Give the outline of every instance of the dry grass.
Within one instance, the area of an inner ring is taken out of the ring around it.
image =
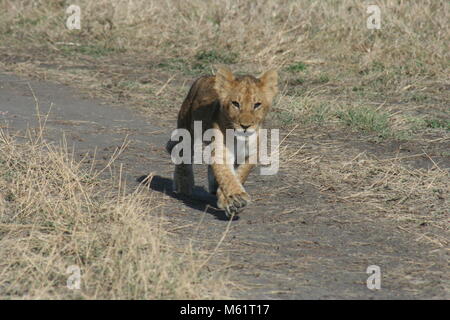
[[[64,148],[47,143],[41,136],[30,136],[20,142],[2,130],[0,136],[0,299],[199,299],[224,298],[227,292],[225,279],[216,273],[199,268],[208,256],[187,246],[176,246],[172,235],[167,233],[164,218],[157,214],[158,200],[140,189],[132,193],[127,193],[118,181],[100,180],[95,172],[75,161],[70,153]],[[70,290],[65,286],[72,273],[67,273],[67,267],[75,265],[81,269],[81,290]]]
[[[238,61],[282,64],[291,61],[317,59],[323,62],[331,59],[337,62],[371,66],[374,61],[382,62],[384,66],[403,67],[404,71],[419,74],[426,64],[426,74],[435,73],[443,75],[448,51],[445,44],[449,41],[448,22],[449,5],[447,1],[399,1],[387,0],[373,2],[380,6],[382,13],[382,31],[366,30],[367,3],[363,1],[279,1],[268,0],[251,3],[244,1],[153,1],[138,0],[132,1],[109,0],[91,1],[18,1],[2,0],[1,4],[3,15],[2,31],[12,33],[31,41],[45,40],[45,45],[55,44],[59,41],[86,40],[93,46],[97,46],[99,39],[104,48],[129,50],[140,49],[147,50],[151,47],[152,55],[193,58],[202,50],[216,49],[222,56],[232,51]],[[65,16],[64,11],[69,4],[79,4],[82,9],[82,29],[78,32],[68,32],[64,27]]]
[[[295,129],[284,141],[280,150],[280,165],[286,170],[297,167],[301,168],[301,173],[297,174],[295,178],[298,183],[308,183],[314,185],[318,191],[324,193],[336,202],[353,206],[355,211],[366,216],[370,215],[375,218],[374,223],[383,219],[387,219],[399,227],[408,229],[412,233],[417,235],[417,239],[423,240],[441,248],[447,248],[449,244],[448,234],[450,230],[448,225],[450,208],[450,187],[448,182],[450,177],[448,169],[442,168],[425,152],[405,155],[381,153],[366,151],[362,151],[356,147],[350,147],[341,139],[321,139],[319,134],[308,132],[307,139],[315,142],[298,146],[298,135],[305,135],[301,130]],[[427,168],[421,168],[405,161],[415,159],[429,160],[435,164]],[[423,226],[429,228],[425,232]]]

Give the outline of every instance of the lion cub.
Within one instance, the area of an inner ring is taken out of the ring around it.
[[[274,69],[268,71],[258,78],[249,75],[241,76],[235,76],[228,68],[219,67],[215,76],[204,76],[197,79],[193,84],[179,111],[177,125],[177,129],[187,129],[192,137],[194,133],[194,121],[202,121],[202,134],[209,129],[217,129],[221,139],[213,139],[214,152],[221,151],[225,161],[214,163],[208,166],[209,191],[217,195],[219,208],[224,209],[228,217],[238,213],[250,202],[250,197],[245,190],[243,185],[255,164],[248,161],[240,164],[236,162],[237,154],[243,151],[235,147],[231,150],[227,149],[227,140],[226,129],[232,129],[235,133],[235,139],[248,139],[249,136],[254,135],[258,138],[260,128],[272,104],[273,98],[278,93],[277,82],[277,73]],[[174,192],[191,195],[194,185],[194,180],[192,164],[192,157],[194,153],[193,143],[191,143],[191,161],[175,165],[174,177]],[[167,150],[170,154],[175,146],[179,142],[170,140],[167,144]],[[244,157],[248,160],[248,149]],[[246,142],[243,148],[248,148]]]

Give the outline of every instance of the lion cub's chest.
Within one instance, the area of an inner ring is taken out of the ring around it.
[[[229,156],[228,160],[230,164],[234,164],[234,166],[239,165],[245,162],[248,158],[257,155],[257,134],[255,133],[250,136],[234,136],[234,145],[229,147],[229,149],[227,145],[228,151],[228,156]]]

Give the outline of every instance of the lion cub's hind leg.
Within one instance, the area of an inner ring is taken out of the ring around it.
[[[175,166],[173,181],[173,191],[177,193],[188,195],[192,195],[193,189],[195,184],[194,181],[194,177],[192,164],[180,164]]]

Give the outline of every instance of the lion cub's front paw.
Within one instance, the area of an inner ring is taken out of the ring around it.
[[[240,193],[232,194],[226,196],[220,187],[217,191],[218,203],[218,207],[225,210],[227,217],[230,218],[235,215],[240,213],[244,208],[246,206],[251,202],[250,197],[245,191]]]

